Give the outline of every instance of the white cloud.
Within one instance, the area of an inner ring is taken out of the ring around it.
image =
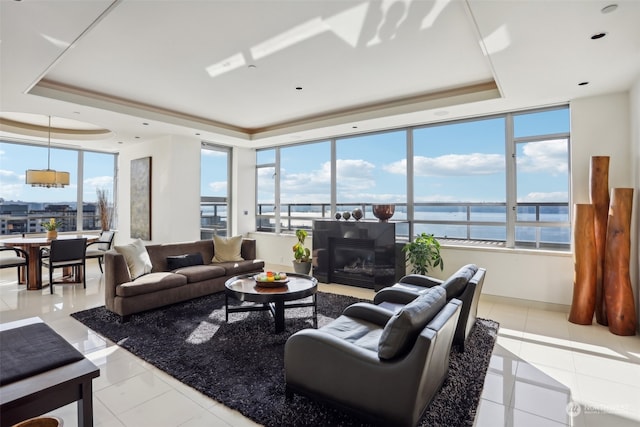
[[[505,160],[504,155],[498,154],[471,153],[469,154],[451,154],[435,157],[416,156],[414,159],[414,174],[417,176],[455,176],[486,175],[505,172]],[[406,174],[406,160],[401,160],[385,166],[384,169],[390,173],[401,174]]]
[[[538,203],[547,202],[567,202],[568,198],[568,192],[550,192],[546,193],[542,192],[531,192],[522,198],[518,199],[518,202],[534,202]]]
[[[201,152],[202,156],[213,157],[223,157],[227,155],[227,153],[222,151],[216,150],[206,149],[201,150]]]
[[[214,181],[216,182],[212,182],[208,183],[208,188],[215,192],[216,193],[226,193],[227,187],[227,181]]]
[[[568,171],[567,152],[568,148],[564,140],[551,140],[547,141],[532,142],[524,145],[523,155],[517,158],[518,172],[539,173],[548,173],[553,175],[566,174]]]
[[[113,176],[99,176],[90,178],[84,180],[84,187],[86,191],[94,191],[99,188],[113,188]]]

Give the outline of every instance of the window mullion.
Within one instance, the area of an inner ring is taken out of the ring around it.
[[[507,209],[506,216],[506,247],[511,248],[515,248],[515,231],[517,212],[517,194],[516,171],[516,153],[514,137],[513,114],[507,114],[505,118],[505,128],[506,178],[506,203]]]

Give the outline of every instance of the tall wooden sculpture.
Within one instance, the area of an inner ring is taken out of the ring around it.
[[[636,316],[634,300],[630,277],[630,246],[631,218],[633,198],[633,188],[614,188],[612,192],[608,219],[606,249],[604,268],[604,281],[603,285],[605,298],[605,303],[609,328],[612,333],[619,335],[635,335],[636,329]]]
[[[603,289],[604,265],[609,202],[608,176],[609,172],[609,156],[594,156],[591,158],[590,179],[590,201],[594,208],[594,233],[596,249],[596,282],[595,307],[596,321],[600,324],[607,325],[606,304]]]
[[[569,318],[570,322],[587,326],[592,324],[596,302],[596,273],[597,259],[596,244],[594,234],[594,206],[590,204],[574,204],[574,271],[573,298]]]

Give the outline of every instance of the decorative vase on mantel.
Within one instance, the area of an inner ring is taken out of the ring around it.
[[[48,240],[52,240],[56,239],[58,234],[57,230],[48,230],[46,233],[46,237]]]

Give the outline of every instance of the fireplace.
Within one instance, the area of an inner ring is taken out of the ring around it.
[[[405,273],[404,262],[404,257],[401,251],[402,244],[396,242],[396,224],[392,222],[349,221],[315,220],[313,224],[313,252],[315,260],[313,274],[319,281],[327,283],[331,282],[369,288],[377,290],[395,283]]]

